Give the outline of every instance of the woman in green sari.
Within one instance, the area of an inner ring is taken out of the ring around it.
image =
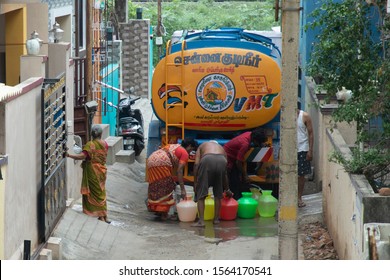
[[[81,188],[83,212],[89,216],[98,217],[99,220],[109,223],[107,219],[107,213],[106,190],[105,186],[107,173],[106,162],[108,147],[107,143],[101,139],[102,133],[102,128],[98,125],[94,125],[91,132],[92,140],[86,143],[81,153],[73,155],[66,153],[66,156],[75,160],[83,160],[82,166],[83,172]]]

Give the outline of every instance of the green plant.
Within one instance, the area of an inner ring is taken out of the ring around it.
[[[348,0],[335,2],[331,0],[326,0],[314,10],[311,16],[315,19],[304,28],[318,29],[318,34],[314,43],[310,61],[307,67],[307,73],[312,76],[321,78],[323,87],[331,97],[344,86],[353,92],[353,98],[348,102],[339,104],[339,108],[333,113],[334,122],[356,122],[358,133],[357,145],[360,149],[354,149],[351,158],[347,159],[339,153],[332,154],[329,159],[343,165],[348,172],[365,174],[370,181],[374,180],[378,173],[382,174],[390,172],[390,153],[387,147],[390,142],[390,118],[389,111],[390,107],[389,80],[390,68],[388,59],[389,51],[388,41],[390,37],[388,18],[386,10],[386,0],[375,0],[370,4],[362,0]],[[369,121],[374,119],[382,119],[382,126],[375,130],[369,129]]]
[[[361,174],[365,175],[371,185],[376,186],[378,181],[382,181],[382,177],[388,174],[388,164],[390,161],[390,156],[388,152],[384,152],[375,148],[368,149],[363,152],[356,148],[351,149],[351,157],[347,158],[339,151],[334,151],[329,155],[328,160],[342,165],[346,172],[357,174]]]
[[[271,30],[271,27],[279,25],[274,19],[274,9],[273,11],[274,0],[254,1],[227,1],[219,2],[212,0],[186,1],[182,0],[173,0],[171,1],[162,1],[162,23],[166,32],[163,36],[163,47],[170,38],[174,31],[179,30],[200,30],[208,28],[233,27],[238,27],[250,30]],[[157,21],[158,17],[157,10],[157,1],[149,1],[145,2],[129,3],[129,18],[135,18],[135,14],[130,12],[130,6],[133,12],[137,6],[143,9],[143,18],[150,19],[150,23],[153,27],[157,27]],[[157,46],[154,49],[154,65],[158,63],[159,59],[157,56]]]

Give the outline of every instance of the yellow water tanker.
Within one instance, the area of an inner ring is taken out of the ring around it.
[[[184,125],[186,129],[205,131],[234,131],[250,129],[261,126],[273,120],[280,110],[281,71],[277,60],[269,55],[253,49],[226,47],[213,47],[185,49],[167,55],[159,62],[155,69],[152,82],[152,104],[155,114],[161,121],[171,123],[182,123],[182,114],[184,114]]]

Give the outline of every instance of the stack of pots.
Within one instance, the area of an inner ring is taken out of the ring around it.
[[[243,192],[241,198],[237,201],[232,197],[224,196],[221,201],[220,216],[221,220],[229,221],[234,220],[238,217],[244,219],[251,219],[255,217],[257,213],[262,217],[273,217],[277,210],[278,204],[278,200],[271,195],[272,191],[268,190],[262,190],[261,195],[255,198],[252,197],[252,192]],[[179,202],[176,206],[178,214],[179,220],[183,222],[192,222],[196,220],[197,214],[197,205],[193,200],[192,195],[187,195],[186,199]],[[215,210],[214,200],[210,193],[205,200],[205,204],[204,219],[205,221],[214,219],[214,208]]]

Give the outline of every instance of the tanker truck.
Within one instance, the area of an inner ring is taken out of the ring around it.
[[[269,140],[268,148],[251,149],[247,154],[248,169],[252,167],[250,163],[261,160],[273,163],[276,167],[279,139],[281,72],[280,65],[281,53],[278,47],[271,38],[239,28],[223,28],[218,29],[187,32],[183,32],[180,39],[175,42],[169,41],[166,45],[165,54],[155,68],[152,81],[151,103],[154,115],[149,125],[147,153],[147,157],[158,148],[169,143],[177,143],[186,137],[192,137],[200,144],[206,141],[215,140],[222,145],[243,132],[259,127],[266,129]],[[193,181],[192,172],[193,161],[190,160],[183,176],[190,185]],[[253,174],[254,181],[265,181],[267,176],[264,171],[262,175],[260,170]],[[276,175],[275,169],[270,172]]]

